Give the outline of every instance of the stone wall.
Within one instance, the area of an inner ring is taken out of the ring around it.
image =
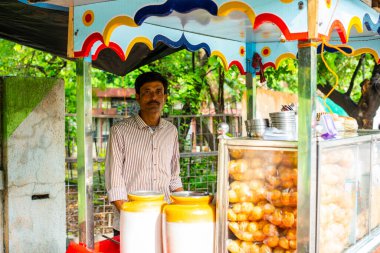
[[[2,108],[3,118],[3,166],[6,177],[5,181],[4,202],[4,238],[5,252],[19,253],[26,252],[50,252],[54,253],[65,252],[66,247],[65,214],[65,209],[64,128],[64,86],[63,81],[48,79],[24,78],[5,78],[3,82]]]

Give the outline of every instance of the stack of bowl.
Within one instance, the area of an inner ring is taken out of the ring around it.
[[[279,112],[274,112],[269,114],[271,119],[272,127],[274,127],[285,132],[289,132],[294,133],[296,132],[296,112],[294,111],[283,111]]]
[[[267,119],[260,119],[256,118],[258,119],[252,119],[245,121],[246,126],[247,134],[249,137],[262,137],[267,127],[269,127],[269,120]]]

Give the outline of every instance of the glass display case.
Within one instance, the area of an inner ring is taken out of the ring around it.
[[[339,253],[354,245],[364,237],[369,234],[370,190],[371,152],[371,147],[372,137],[370,135],[326,141],[320,140],[318,143],[318,180],[317,213],[317,252],[324,252]]]
[[[360,135],[331,140],[318,140],[316,159],[316,193],[306,197],[315,202],[316,210],[310,210],[307,218],[298,196],[304,198],[306,193],[299,191],[298,180],[313,180],[309,178],[301,178],[297,164],[297,142],[281,141],[269,141],[246,138],[223,140],[219,151],[216,244],[215,252],[221,253],[268,252],[308,252],[303,250],[305,245],[301,238],[297,238],[297,228],[300,230],[306,227],[314,232],[308,243],[312,244],[316,252],[328,253],[354,252],[380,233],[380,135],[368,134],[358,134]]]
[[[372,150],[371,154],[372,158],[371,185],[371,200],[370,204],[371,208],[371,215],[370,220],[371,222],[370,227],[371,231],[376,230],[374,229],[380,228],[380,135],[376,136],[374,136],[372,144]]]
[[[263,141],[248,139],[228,140],[219,157],[222,166],[218,176],[218,199],[217,204],[218,208],[217,217],[218,223],[216,235],[220,241],[216,243],[216,252],[229,252],[233,253],[250,252],[275,252],[284,248],[290,252],[295,252],[297,242],[296,238],[297,216],[297,200],[298,196],[297,187],[298,177],[297,164],[297,142]]]

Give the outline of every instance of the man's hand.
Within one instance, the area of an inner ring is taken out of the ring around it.
[[[178,192],[183,191],[185,190],[181,187],[176,189],[172,192]]]
[[[116,206],[115,207],[119,210],[117,211],[121,211],[121,210],[123,203],[128,202],[124,200],[115,200],[117,201],[113,201],[112,204]]]

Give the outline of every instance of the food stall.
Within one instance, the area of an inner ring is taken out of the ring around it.
[[[232,206],[240,201],[258,205],[257,201],[238,198],[228,202],[227,194],[233,186],[231,180],[240,181],[228,167],[235,160],[247,156],[251,162],[265,158],[275,175],[281,175],[282,170],[288,179],[278,185],[278,179],[274,178],[273,187],[263,189],[274,191],[273,197],[289,198],[289,202],[273,204],[276,200],[269,197],[269,209],[285,206],[289,221],[285,224],[277,222],[281,229],[270,225],[270,234],[285,233],[283,228],[294,229],[282,244],[291,249],[297,248],[297,252],[325,252],[320,242],[328,239],[325,234],[326,217],[320,214],[329,211],[324,207],[325,197],[321,193],[330,190],[328,183],[323,184],[325,167],[332,162],[323,156],[330,148],[344,146],[345,140],[319,142],[315,136],[316,108],[317,54],[327,50],[344,52],[349,55],[372,53],[376,62],[380,62],[379,13],[360,0],[310,0],[306,1],[282,0],[255,1],[251,0],[143,0],[133,1],[119,0],[107,1],[103,0],[74,2],[53,0],[45,2],[43,7],[58,5],[67,7],[69,11],[68,56],[84,59],[78,62],[78,143],[79,193],[79,205],[80,241],[93,248],[92,212],[91,133],[91,82],[90,73],[91,63],[105,51],[113,51],[121,61],[127,61],[132,57],[145,57],[134,50],[137,45],[143,45],[150,50],[155,50],[163,44],[174,48],[195,51],[201,48],[210,56],[216,55],[221,59],[226,69],[234,65],[247,77],[248,119],[256,118],[255,85],[252,77],[267,67],[278,67],[284,58],[297,58],[299,62],[299,82],[298,137],[296,142],[288,142],[241,140],[229,140],[221,143],[217,208],[218,217],[217,236],[218,253],[227,251],[227,241],[233,238],[231,232],[239,239],[239,224],[230,225],[227,221],[230,208],[236,214]],[[377,189],[376,182],[367,189],[362,181],[376,180],[376,162],[372,155],[370,160],[363,158],[361,165],[373,162],[371,169],[358,167],[361,176],[351,183],[347,183],[357,171],[353,168],[349,175],[336,175],[336,186],[343,186],[353,199],[347,203],[347,217],[356,220],[351,223],[339,223],[345,228],[343,237],[352,245],[373,234],[376,226],[372,220],[377,220],[377,214],[372,210],[377,202],[373,193]],[[369,150],[374,152],[378,138],[368,135],[347,139],[348,144],[355,146],[351,151],[359,157],[360,143],[371,143]],[[368,218],[368,227],[358,229],[359,220]],[[289,160],[281,171],[278,167],[284,160]],[[282,190],[279,197],[277,187]],[[257,223],[259,216],[252,219]],[[285,188],[288,195],[282,195]],[[261,235],[261,242],[267,238]],[[372,199],[365,193],[371,193]]]

